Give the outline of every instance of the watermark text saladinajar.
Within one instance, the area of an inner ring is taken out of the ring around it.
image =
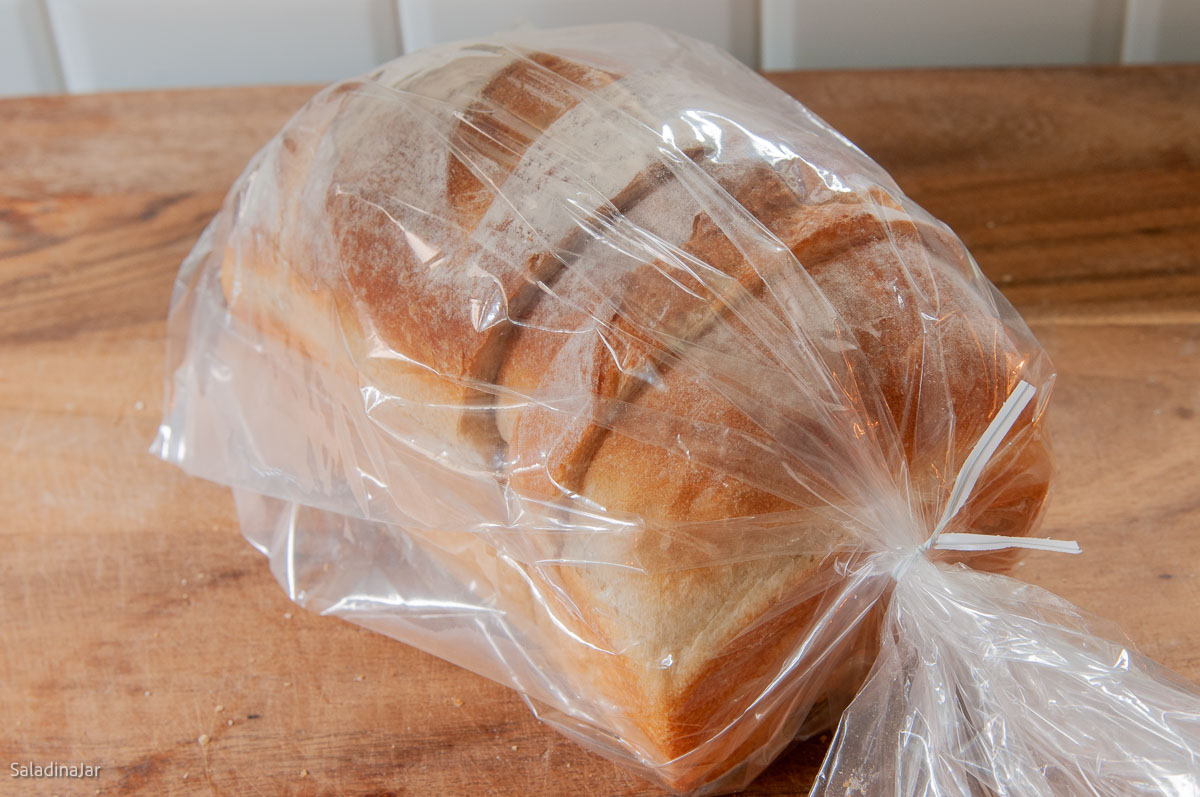
[[[10,762],[10,777],[15,778],[95,778],[100,776],[101,765],[83,762],[39,762],[30,761],[26,762]]]

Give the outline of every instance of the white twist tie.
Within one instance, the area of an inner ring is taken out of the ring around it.
[[[915,548],[912,554],[901,559],[892,571],[893,579],[900,580],[914,559],[925,554],[929,549],[967,551],[992,551],[1013,548],[1023,548],[1073,554],[1080,554],[1081,550],[1077,542],[1043,538],[1010,537],[970,533],[942,533],[946,527],[967,502],[980,476],[1021,413],[1037,391],[1029,382],[1021,381],[1014,389],[973,448],[960,469],[944,511],[929,538]]]

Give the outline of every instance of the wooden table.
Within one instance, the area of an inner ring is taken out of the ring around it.
[[[145,453],[158,422],[162,378],[164,314],[176,268],[248,157],[311,92],[311,88],[254,88],[4,100],[0,105],[0,505],[4,506],[0,575],[0,761],[84,761],[103,766],[98,779],[21,781],[21,793],[388,794],[657,794],[656,790],[541,726],[514,693],[401,644],[290,606],[260,556],[240,538],[227,490],[186,477]],[[1200,679],[1200,90],[1199,67],[806,73],[772,76],[883,163],[908,192],[963,236],[982,266],[1030,320],[1060,369],[1052,413],[1060,473],[1044,532],[1082,543],[1085,557],[1030,554],[1017,574],[1121,625],[1149,655],[1191,679]],[[799,746],[761,776],[752,793],[803,794],[824,751],[819,741]],[[12,787],[7,770],[0,774],[0,793]]]

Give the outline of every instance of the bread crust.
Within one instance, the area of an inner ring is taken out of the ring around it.
[[[822,599],[838,579],[831,554],[734,556],[729,541],[713,537],[706,567],[675,567],[691,541],[673,532],[680,524],[783,516],[819,507],[854,463],[839,462],[821,396],[803,388],[802,355],[787,349],[789,324],[812,317],[812,335],[844,336],[841,359],[821,364],[845,378],[846,402],[863,435],[894,443],[883,452],[880,479],[908,479],[913,513],[928,520],[961,461],[1004,401],[1020,372],[1023,353],[1006,332],[961,245],[943,226],[910,217],[884,188],[830,193],[765,163],[689,146],[671,163],[639,150],[591,172],[574,216],[534,230],[520,210],[564,180],[579,154],[557,148],[561,133],[595,130],[611,108],[633,101],[621,75],[546,53],[479,56],[461,81],[435,69],[394,88],[459,109],[444,141],[420,123],[425,106],[383,102],[359,82],[337,87],[303,110],[259,164],[262,184],[230,199],[255,211],[229,231],[219,276],[229,310],[248,328],[281,341],[377,395],[376,423],[411,431],[453,462],[491,475],[520,499],[641,519],[637,540],[566,534],[544,563],[503,558],[478,535],[451,530],[412,534],[554,652],[549,654],[596,713],[675,789],[691,789],[724,775],[820,698],[821,681],[746,712],[821,615]],[[961,515],[977,531],[1015,536],[1029,533],[1048,486],[1048,452],[1030,407]],[[656,237],[650,258],[612,246],[622,224]],[[765,378],[760,386],[727,378],[723,365]],[[714,212],[699,190],[722,196],[730,216]],[[279,195],[264,205],[244,195],[257,190]],[[587,563],[607,547],[606,564]]]

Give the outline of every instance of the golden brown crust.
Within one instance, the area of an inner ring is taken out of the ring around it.
[[[411,158],[409,137],[388,135],[413,124],[405,118],[389,118],[389,110],[372,108],[372,124],[357,123],[346,131],[355,138],[342,142],[349,172],[334,170],[325,205],[338,255],[354,301],[348,315],[369,320],[374,334],[391,350],[420,365],[438,389],[407,397],[418,403],[481,409],[461,412],[462,435],[489,449],[497,444],[487,410],[492,397],[473,388],[471,382],[493,383],[511,327],[503,313],[518,314],[536,295],[536,284],[562,266],[558,260],[538,255],[512,263],[470,242],[469,237],[495,196],[455,154],[448,155],[444,187],[438,190],[457,215],[453,222],[443,218],[433,223],[443,227],[456,226],[464,244],[455,252],[430,252],[411,224],[402,223],[393,192],[394,181],[380,165]],[[565,66],[561,59],[534,58],[515,62],[501,70],[480,92],[485,105],[476,106],[455,129],[456,153],[473,155],[472,166],[497,186],[511,173],[532,141],[577,103],[578,94],[563,90],[564,82],[545,79],[544,74],[565,73],[584,84],[580,91],[611,81],[613,76]],[[369,170],[363,173],[361,148],[391,139],[391,150],[365,161]],[[535,94],[518,88],[536,84],[542,90]],[[438,239],[455,236],[444,229]],[[406,112],[402,106],[394,112],[400,117]]]
[[[451,139],[446,181],[448,198],[464,227],[473,229],[495,198],[495,189],[514,168],[533,140],[578,102],[581,95],[611,83],[618,76],[547,53],[532,53],[509,64],[481,91],[479,101],[466,110]]]
[[[575,632],[615,654],[591,681],[619,704],[642,707],[622,719],[666,762],[681,756],[737,716],[738,695],[764,673],[778,667],[807,619],[820,560],[810,557],[776,557],[755,562],[651,574],[600,567],[563,567],[560,577],[580,619]],[[805,206],[768,175],[748,169],[747,187],[730,186],[730,193],[788,247],[850,327],[904,444],[906,460],[915,471],[936,467],[938,452],[919,447],[907,396],[929,353],[919,348],[926,295],[937,292],[943,365],[930,377],[951,386],[951,410],[965,419],[950,433],[959,459],[974,442],[1010,388],[1000,376],[1014,371],[1019,354],[962,282],[962,265],[944,232],[903,218],[883,222],[876,203]],[[621,417],[566,417],[550,410],[530,408],[522,414],[513,443],[517,456],[546,463],[517,482],[532,492],[575,491],[602,507],[665,523],[754,515],[795,509],[792,503],[691,460],[688,453],[621,433]],[[566,352],[590,376],[586,386],[595,396],[636,404],[640,411],[686,416],[694,422],[766,438],[765,433],[744,412],[707,384],[655,357],[661,335],[698,340],[705,346],[721,348],[709,338],[732,301],[693,281],[686,291],[662,278],[662,263],[630,273],[617,295],[637,301],[645,310],[613,312],[608,333],[585,352]],[[1045,493],[1045,453],[1036,440],[1021,450],[1029,480],[981,494],[971,503],[991,508],[979,517],[985,529],[1013,535],[1026,534]],[[762,299],[772,276],[759,273],[716,221],[701,214],[683,250],[733,279],[750,296]],[[744,346],[751,333],[728,317],[724,345]],[[716,761],[682,766],[674,786],[684,788]],[[716,592],[723,596],[719,617],[705,614],[699,594]],[[649,361],[658,365],[656,385],[628,376]],[[794,608],[767,621],[759,619],[777,604]],[[683,642],[713,632],[698,651]],[[633,356],[613,356],[617,338]],[[665,537],[660,545],[668,558],[672,540]],[[683,628],[680,635],[663,630],[669,623]],[[737,762],[734,748],[717,753]],[[510,357],[524,354],[514,345]]]
[[[395,412],[436,441],[476,452],[486,469],[502,451],[505,471],[495,474],[527,498],[571,499],[644,520],[645,530],[628,554],[651,573],[603,565],[535,566],[500,559],[478,536],[456,532],[419,534],[446,561],[508,603],[515,621],[561,645],[551,654],[622,736],[639,747],[675,788],[693,788],[731,768],[785,722],[793,704],[771,705],[715,742],[710,737],[740,714],[792,651],[834,577],[824,555],[764,556],[704,567],[672,569],[685,540],[671,536],[672,524],[771,515],[821,504],[792,477],[821,462],[819,453],[770,448],[779,428],[795,432],[791,444],[821,449],[823,431],[808,398],[789,394],[785,377],[749,397],[732,395],[695,351],[782,375],[781,354],[756,338],[805,313],[834,313],[848,333],[846,368],[882,400],[859,407],[866,428],[894,428],[920,511],[931,513],[949,478],[1009,392],[1020,354],[982,298],[960,245],[943,228],[909,218],[883,189],[825,194],[817,202],[761,162],[723,163],[697,148],[686,153],[711,188],[728,194],[742,215],[714,219],[662,165],[634,166],[604,204],[586,211],[591,224],[666,212],[684,222],[648,262],[600,252],[581,224],[557,232],[545,246],[524,245],[517,222],[492,207],[497,187],[518,173],[545,130],[575,113],[589,94],[612,86],[619,76],[544,53],[490,65],[446,144],[424,135],[403,105],[388,106],[346,89],[332,93],[285,136],[268,164],[282,198],[273,218],[259,219],[229,243],[220,279],[230,307],[247,323],[399,400]],[[961,516],[978,532],[1027,534],[1047,492],[1047,454],[1029,408]],[[393,188],[429,177],[427,206],[416,216]],[[609,543],[567,535],[560,556],[580,561]],[[747,467],[756,443],[778,456]],[[330,165],[312,175],[314,153],[324,145]],[[747,237],[776,250],[747,251]]]

